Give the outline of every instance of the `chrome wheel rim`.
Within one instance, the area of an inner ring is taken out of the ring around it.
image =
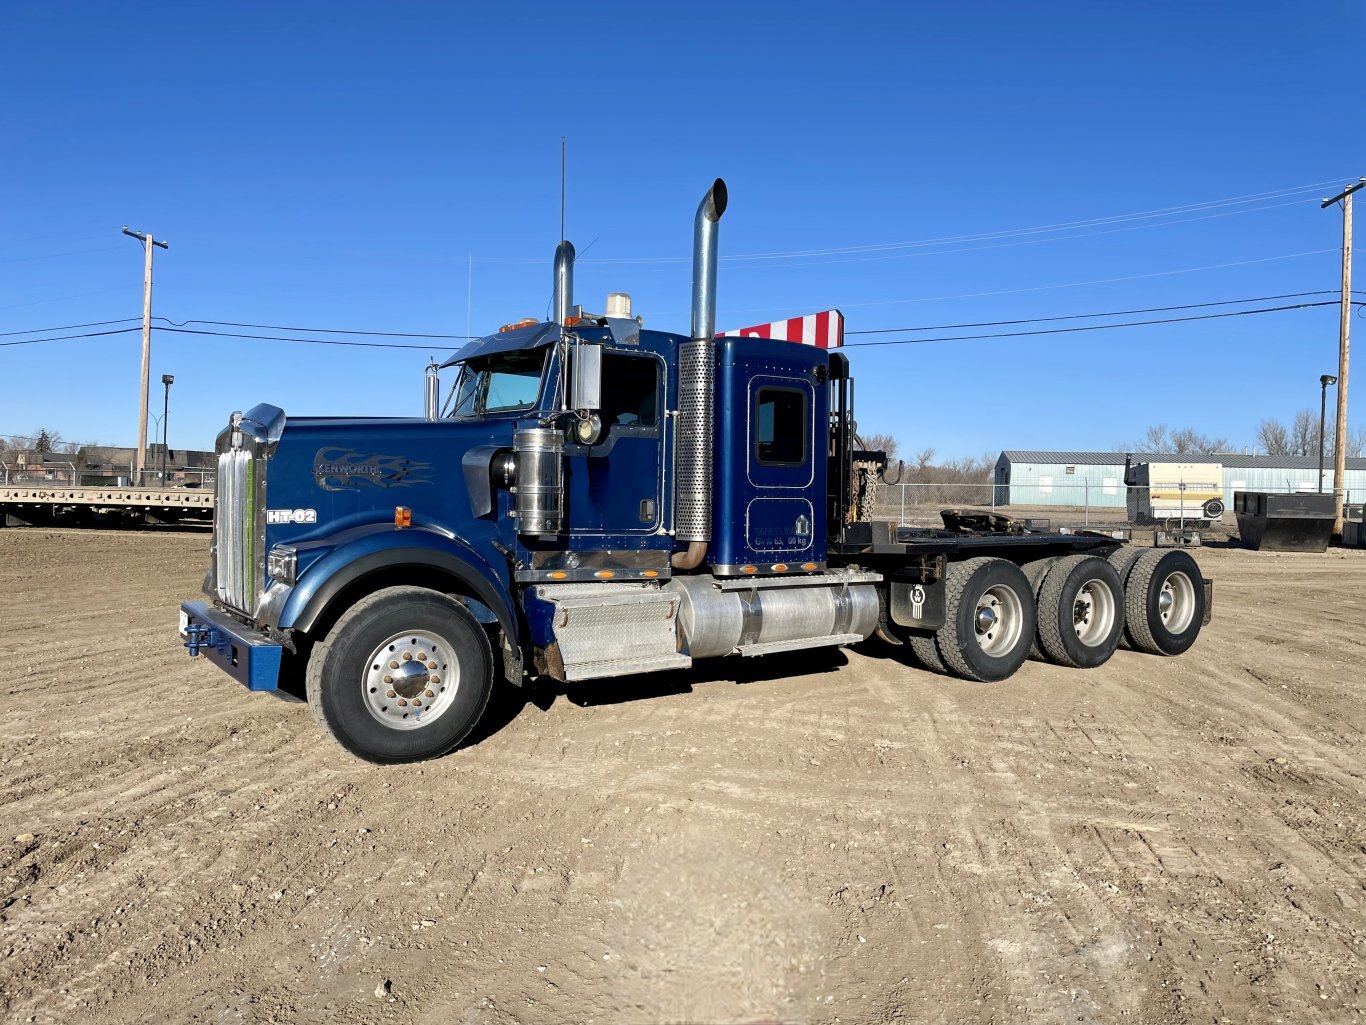
[[[1023,618],[1023,608],[1018,594],[1011,588],[1005,585],[994,585],[986,590],[978,600],[974,614],[974,626],[977,643],[986,654],[993,657],[1001,657],[1013,650],[1020,637]]]
[[[1114,594],[1110,587],[1101,579],[1092,579],[1085,582],[1079,590],[1073,605],[1073,625],[1079,640],[1088,647],[1103,645],[1109,637],[1115,622],[1117,607]]]
[[[1157,596],[1157,610],[1165,628],[1173,634],[1181,634],[1191,625],[1195,614],[1196,604],[1195,585],[1185,572],[1177,571],[1168,575],[1163,581]]]
[[[420,729],[432,724],[450,709],[459,686],[459,667],[453,656],[453,647],[442,638],[429,631],[412,631],[394,634],[376,648],[366,663],[361,681],[364,703],[371,716],[387,728],[402,730]]]

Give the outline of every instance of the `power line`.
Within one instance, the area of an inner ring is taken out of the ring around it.
[[[1170,306],[1142,308],[1107,312],[1066,315],[986,322],[965,323],[914,327],[904,327],[847,331],[845,335],[862,335],[972,328],[992,326],[1003,326],[1060,321],[1101,318],[1242,304],[1321,295],[1336,294],[1338,290],[1319,290],[1255,297],[1245,299],[1216,301]]]
[[[840,309],[847,309],[937,301],[968,299],[1115,283],[1223,269],[1338,252],[1335,248],[1324,249],[1216,264],[1121,276],[1001,290],[903,299],[882,300],[859,303],[840,303]]]
[[[36,344],[73,339],[99,337],[138,332],[142,329],[136,327],[112,330],[77,334],[0,342],[0,346],[6,347]]]
[[[853,342],[846,346],[877,346],[923,344],[952,341],[977,340],[1049,335],[1168,324],[1246,316],[1312,308],[1339,305],[1335,300],[1321,302],[1293,304],[1284,306],[1182,317],[1074,327],[1042,329],[1037,330],[961,336],[944,336],[929,338],[914,338]],[[1366,306],[1366,302],[1354,302],[1353,305]]]
[[[320,334],[336,334],[362,336],[440,339],[451,340],[465,340],[479,336],[447,334],[337,329],[221,321],[192,319],[177,323],[162,316],[155,319],[180,329],[191,324],[201,324],[213,326],[239,327],[268,330],[293,331]]]
[[[430,351],[435,347],[428,345],[418,345],[353,341],[338,339],[316,339],[281,336],[248,334],[170,327],[158,329],[172,333],[245,339],[290,342],[305,344],[394,349],[408,349]]]
[[[8,258],[0,260],[0,264],[9,264],[44,259],[99,253],[122,247],[101,247],[96,248],[54,253],[36,254],[22,257]]]
[[[119,318],[121,319],[49,327],[6,332],[0,332],[0,337],[7,337],[22,335],[46,333],[56,331],[71,330],[89,327],[106,326],[112,324],[132,322],[140,318]]]
[[[1213,307],[1320,295],[1335,294],[1338,290],[1314,291],[1159,307],[986,322],[847,331],[848,336],[1000,326],[1110,317]],[[848,343],[852,346],[887,345],[1029,336],[1175,323],[1338,305],[1336,300],[1206,315],[1080,327],[923,339],[899,339]],[[432,346],[411,344],[366,342],[329,338],[305,338],[192,329],[177,327],[164,327],[157,330],[179,334],[337,346],[431,351]],[[106,331],[88,332],[0,342],[0,346],[13,346],[115,335],[136,332],[139,328],[125,328]],[[467,336],[427,335],[398,335],[402,337],[463,338]],[[1366,301],[1353,301],[1352,305],[1366,311]],[[183,323],[228,323],[224,322],[191,320]],[[107,321],[78,326],[93,326],[122,321]],[[62,330],[55,327],[35,330],[46,331]],[[380,332],[344,332],[356,334],[364,333],[385,334]]]
[[[1055,223],[1046,225],[936,238],[827,248],[736,254],[721,257],[726,261],[785,259],[804,257],[858,254],[898,249],[930,247],[1015,237],[1030,234],[1041,234],[1198,212],[1230,206],[1250,204],[1317,192],[1330,182],[1323,182],[1260,193],[1125,214]],[[627,264],[674,263],[686,262],[689,257],[669,257],[665,258],[636,258],[602,259],[590,262]],[[1259,212],[1294,203],[1276,204],[1232,212],[1228,214]],[[1186,218],[1169,223],[1179,223],[1207,218]]]
[[[110,288],[31,301],[0,306],[0,310],[13,309],[62,301],[106,294],[117,291],[121,292],[125,290],[121,287]]]

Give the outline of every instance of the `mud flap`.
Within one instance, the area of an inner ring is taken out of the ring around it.
[[[893,579],[890,584],[890,615],[893,622],[902,627],[920,630],[937,630],[944,625],[946,612],[944,583],[943,579],[930,583],[900,581]]]

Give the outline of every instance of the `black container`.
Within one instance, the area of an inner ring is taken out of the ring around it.
[[[1335,518],[1334,494],[1302,493],[1289,494],[1245,491],[1235,491],[1233,506],[1243,544],[1255,550],[1294,552],[1323,552],[1327,550]]]

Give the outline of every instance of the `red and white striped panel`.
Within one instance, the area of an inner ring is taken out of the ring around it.
[[[839,310],[830,310],[814,314],[723,332],[717,337],[737,337],[762,338],[795,342],[826,349],[842,347],[844,332],[844,316]]]

